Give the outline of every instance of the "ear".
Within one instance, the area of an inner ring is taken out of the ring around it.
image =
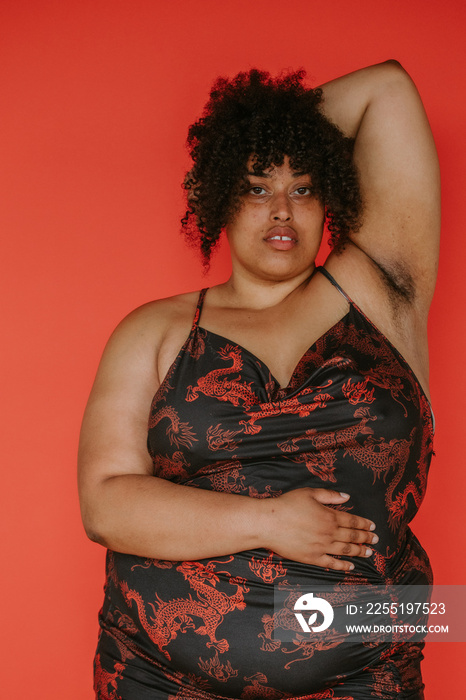
[[[193,172],[194,168],[187,172],[182,185],[183,189],[186,190],[187,195],[187,200],[188,204],[192,207],[194,206],[197,200],[196,191],[199,186],[199,182],[195,178]]]

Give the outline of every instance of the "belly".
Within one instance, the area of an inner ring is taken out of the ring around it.
[[[342,583],[383,583],[384,577],[377,569],[377,561],[359,560],[354,572],[344,574],[285,560],[265,550],[255,550],[221,558],[194,562],[166,562],[113,553],[108,554],[106,599],[101,615],[101,626],[110,635],[114,635],[129,651],[152,662],[154,674],[165,673],[173,677],[181,675],[202,689],[227,697],[240,697],[249,683],[295,696],[318,692],[335,684],[339,679],[356,677],[364,668],[376,665],[383,654],[387,654],[387,645],[348,644],[342,635],[331,627],[317,635],[305,636],[296,617],[274,606],[274,591],[279,590],[292,607],[297,590],[334,586],[337,595]],[[404,554],[397,578],[404,583],[427,583],[426,566],[420,566],[422,550],[413,537]]]

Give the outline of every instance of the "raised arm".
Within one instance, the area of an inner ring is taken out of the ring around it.
[[[432,296],[436,277],[440,220],[440,186],[437,156],[431,131],[421,100],[414,84],[408,75],[396,61],[388,61],[349,74],[323,85],[324,99],[323,110],[330,120],[337,124],[344,133],[355,138],[355,161],[359,170],[364,205],[363,226],[351,239],[385,274],[395,289],[408,301],[416,302],[420,310],[427,310]]]

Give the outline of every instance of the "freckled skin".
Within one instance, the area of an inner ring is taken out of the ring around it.
[[[242,272],[251,277],[272,281],[281,281],[294,278],[306,279],[312,271],[322,238],[324,217],[324,207],[311,193],[311,180],[308,174],[298,174],[290,168],[289,159],[285,158],[284,163],[280,166],[272,168],[259,176],[251,173],[249,177],[250,187],[248,192],[244,195],[241,208],[225,229],[230,246],[234,273]],[[291,228],[294,242],[288,250],[278,250],[270,239],[277,227],[283,228],[286,236]]]

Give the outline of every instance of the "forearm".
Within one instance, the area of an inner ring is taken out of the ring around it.
[[[83,519],[89,537],[112,550],[144,557],[171,560],[192,560],[223,556],[246,550],[265,548],[294,561],[337,569],[351,569],[353,564],[332,555],[339,555],[367,557],[373,552],[365,544],[375,542],[372,521],[327,507],[344,503],[349,497],[332,490],[305,488],[289,491],[275,498],[253,498],[246,496],[209,491],[172,483],[153,476],[130,474],[110,477],[82,496]]]
[[[91,496],[83,499],[83,519],[88,536],[93,540],[113,550],[151,558],[174,560],[187,560],[226,555],[263,546],[261,533],[264,529],[264,510],[259,500],[244,496],[216,492],[180,485],[152,476],[129,474],[108,478],[94,488]]]

